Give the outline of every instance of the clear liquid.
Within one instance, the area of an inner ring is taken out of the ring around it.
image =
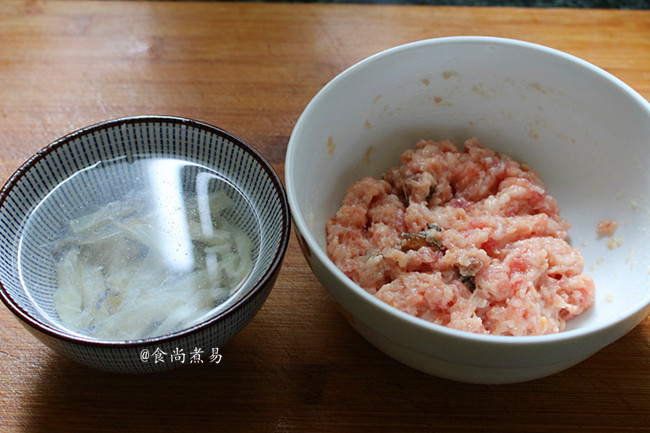
[[[54,322],[75,332],[103,339],[136,339],[156,336],[191,324],[199,316],[208,317],[244,284],[250,270],[243,276],[231,269],[239,270],[237,256],[247,252],[238,250],[243,241],[227,243],[222,239],[231,232],[243,233],[250,243],[249,260],[254,263],[257,249],[258,218],[251,203],[232,181],[207,167],[181,160],[156,157],[144,157],[129,161],[124,158],[101,162],[72,176],[60,184],[41,202],[28,219],[21,242],[20,261],[21,277],[26,287],[45,286],[35,301]],[[104,316],[119,313],[128,301],[133,314],[142,316],[140,320],[130,320],[127,313],[124,333],[101,321]],[[37,270],[30,263],[35,254],[50,266]],[[76,313],[97,316],[91,320],[86,317],[79,323]],[[68,288],[67,296],[55,294],[63,286]],[[85,300],[84,308],[78,309],[79,299]],[[78,286],[78,292],[70,291],[68,286]],[[140,300],[132,294],[141,291]],[[179,309],[187,310],[183,319]]]

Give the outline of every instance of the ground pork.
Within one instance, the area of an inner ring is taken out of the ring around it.
[[[415,148],[402,153],[399,165],[389,170],[379,179],[365,177],[351,186],[335,216],[326,223],[327,254],[345,274],[374,296],[403,311],[428,321],[453,328],[477,333],[512,336],[549,334],[563,330],[567,321],[588,309],[594,303],[594,284],[591,278],[583,273],[583,258],[579,250],[571,247],[566,241],[570,224],[561,217],[557,201],[546,194],[544,185],[537,174],[524,164],[485,148],[476,138],[465,141],[463,151],[459,151],[450,141],[420,141]]]

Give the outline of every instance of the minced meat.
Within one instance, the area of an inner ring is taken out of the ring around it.
[[[483,334],[520,336],[555,333],[563,330],[567,321],[588,309],[594,303],[594,281],[583,273],[583,258],[579,250],[571,247],[566,241],[570,224],[560,217],[560,210],[555,199],[545,193],[545,187],[537,174],[525,165],[486,148],[476,138],[464,142],[464,150],[460,151],[449,141],[420,141],[415,148],[401,154],[401,165],[388,170],[380,179],[367,177],[358,181],[347,191],[341,207],[326,226],[328,255],[346,275],[374,296],[403,311],[428,321],[453,328]]]

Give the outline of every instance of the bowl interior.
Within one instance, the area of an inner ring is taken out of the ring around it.
[[[231,222],[247,234],[252,244],[253,267],[243,284],[204,321],[238,304],[271,272],[284,243],[287,220],[287,211],[278,177],[258,153],[224,131],[198,122],[173,118],[136,118],[111,121],[74,133],[47,147],[23,166],[5,186],[0,209],[0,281],[9,301],[19,314],[27,315],[47,328],[71,334],[62,324],[54,304],[53,295],[57,287],[57,260],[51,247],[71,220],[93,209],[138,191],[147,191],[137,199],[144,206],[162,206],[161,215],[173,215],[165,210],[183,204],[182,196],[199,197],[205,192],[221,191],[232,200],[232,207],[226,211]],[[187,228],[170,221],[162,221],[170,227],[162,241],[169,240],[172,246],[176,234],[184,238]],[[183,267],[183,251],[169,258],[176,266]],[[173,254],[174,248],[160,247]]]
[[[650,145],[650,104],[621,81],[589,63],[551,49],[519,41],[477,37],[458,37],[416,42],[377,54],[348,69],[325,86],[312,100],[297,123],[289,143],[286,170],[287,190],[296,226],[315,255],[338,277],[345,279],[326,257],[325,222],[338,210],[347,187],[364,176],[377,176],[399,163],[399,155],[422,139],[451,139],[458,147],[470,137],[478,137],[484,145],[528,163],[539,172],[548,192],[558,200],[564,218],[572,222],[570,244],[581,249],[585,258],[585,270],[596,281],[596,307],[569,323],[568,329],[607,325],[649,304],[650,283],[648,218],[650,209]],[[613,239],[597,236],[596,225],[605,218],[620,222]]]

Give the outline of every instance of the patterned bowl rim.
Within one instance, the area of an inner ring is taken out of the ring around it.
[[[268,175],[277,194],[281,207],[282,231],[280,241],[272,261],[264,273],[244,296],[216,315],[194,326],[172,333],[156,337],[134,340],[100,340],[76,334],[68,334],[56,328],[48,326],[37,320],[17,304],[0,281],[0,297],[9,310],[25,323],[40,332],[52,337],[72,343],[98,347],[130,347],[168,342],[199,332],[230,316],[251,300],[268,285],[274,283],[274,277],[281,265],[289,243],[291,224],[287,195],[281,180],[271,165],[255,148],[223,129],[201,121],[182,117],[162,115],[143,115],[118,118],[101,122],[79,129],[60,138],[39,150],[26,161],[13,173],[0,190],[0,209],[2,209],[12,190],[21,181],[22,177],[51,153],[78,138],[103,129],[129,124],[168,123],[174,125],[183,125],[206,131],[226,139],[252,156]]]

